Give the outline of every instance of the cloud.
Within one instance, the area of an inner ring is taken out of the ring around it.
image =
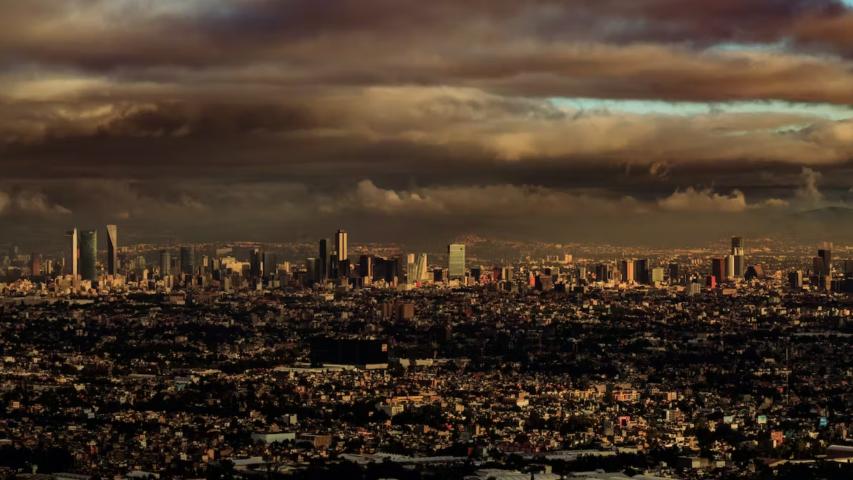
[[[795,198],[803,205],[809,207],[817,207],[823,202],[824,198],[818,187],[818,183],[822,177],[821,173],[804,166],[800,175],[802,184],[795,190]]]
[[[22,189],[16,189],[11,192],[0,191],[0,214],[34,216],[46,216],[67,215],[72,212],[65,207],[49,200],[47,196],[41,192]]]
[[[531,215],[543,217],[575,216],[580,213],[589,214],[593,212],[609,214],[640,211],[636,201],[629,197],[614,197],[592,192],[571,192],[555,190],[539,186],[502,184],[496,185],[458,186],[437,186],[408,190],[381,189],[370,180],[365,179],[359,182],[353,194],[343,197],[338,206],[348,211],[364,209],[384,214],[401,215],[454,215],[468,218],[477,217],[500,217],[507,218]]]
[[[672,195],[658,201],[658,205],[662,210],[678,212],[713,212],[736,213],[745,211],[748,207],[745,196],[741,191],[733,190],[729,195],[716,193],[709,189],[696,189],[691,186],[684,190],[676,190]]]

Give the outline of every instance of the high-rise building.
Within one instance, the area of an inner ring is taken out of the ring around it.
[[[263,253],[260,249],[256,248],[250,252],[250,269],[249,273],[251,279],[259,279],[263,277],[264,273],[263,269],[264,265],[263,258]]]
[[[656,267],[651,270],[650,277],[650,281],[652,284],[656,284],[660,283],[664,281],[665,273],[664,268],[660,267]]]
[[[79,266],[82,280],[97,281],[97,230],[89,230],[79,232],[79,246],[80,250],[79,257]]]
[[[278,263],[279,258],[277,254],[275,254],[268,252],[263,252],[263,258],[262,263],[263,267],[262,271],[265,278],[274,278],[278,272],[279,262]]]
[[[825,244],[818,252],[817,257],[814,257],[814,269],[818,287],[827,291],[831,289],[832,276],[833,272],[832,259],[832,244]]]
[[[711,258],[711,276],[714,277],[714,285],[721,283],[724,279],[725,273],[725,260],[722,258]]]
[[[736,276],[736,259],[735,255],[727,255],[724,257],[725,263],[725,269],[724,276],[726,280],[733,280]]]
[[[194,246],[190,245],[180,247],[180,269],[182,274],[190,275],[194,275],[195,271],[195,250]]]
[[[319,263],[319,273],[322,279],[329,278],[331,269],[330,260],[331,253],[329,247],[329,241],[327,238],[319,239],[319,253],[318,257]]]
[[[606,264],[597,264],[595,268],[595,273],[596,281],[601,282],[608,282],[612,280],[613,273],[610,265]]]
[[[742,278],[745,273],[745,251],[743,239],[742,237],[732,237],[731,242],[731,254],[733,258],[733,277],[738,278]]]
[[[788,278],[789,288],[797,290],[802,289],[803,285],[803,272],[799,270],[797,271],[793,271],[788,274]]]
[[[75,228],[65,233],[70,237],[70,259],[68,263],[70,267],[70,273],[74,279],[77,279],[79,274],[79,238],[78,229]]]
[[[348,259],[348,239],[347,232],[343,230],[338,230],[336,233],[336,244],[335,244],[337,255],[338,261],[343,261]]]
[[[359,276],[362,277],[364,284],[370,284],[374,276],[374,259],[373,255],[361,255],[359,259]]]
[[[648,259],[639,259],[634,261],[634,279],[637,283],[644,284],[650,284],[650,275],[649,264]]]
[[[160,274],[161,278],[171,275],[171,255],[169,250],[164,249],[160,251]]]
[[[41,266],[41,261],[42,259],[40,254],[36,253],[31,253],[31,276],[36,277],[40,276],[42,267]]]
[[[420,253],[415,262],[415,280],[421,282],[425,282],[430,280],[430,272],[428,272],[428,259],[426,253]]]
[[[680,272],[678,263],[673,262],[669,264],[668,269],[669,280],[670,284],[676,284],[680,279]]]
[[[620,269],[619,267],[622,282],[627,283],[631,283],[635,281],[634,274],[634,260],[624,260],[620,262]]]
[[[448,244],[448,275],[449,279],[459,279],[464,277],[465,273],[465,244]]]
[[[106,225],[107,241],[107,274],[114,276],[118,274],[118,250],[117,225]]]

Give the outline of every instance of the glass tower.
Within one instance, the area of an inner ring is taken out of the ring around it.
[[[463,278],[465,273],[465,244],[448,244],[448,277],[451,279]]]

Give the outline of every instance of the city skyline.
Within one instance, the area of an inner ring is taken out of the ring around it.
[[[533,1],[387,3],[380,0],[325,2],[252,0],[51,2],[35,0],[7,3],[2,9],[0,143],[0,229],[21,243],[34,243],[69,225],[123,224],[135,241],[294,240],[318,238],[326,224],[350,225],[349,233],[368,240],[437,241],[468,233],[520,240],[617,241],[623,244],[693,244],[718,235],[785,236],[811,241],[852,239],[853,80],[849,33],[853,20],[849,2],[837,0],[724,0],[692,2],[690,9],[673,0],[581,2]]]

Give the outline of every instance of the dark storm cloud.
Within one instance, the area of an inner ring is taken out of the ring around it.
[[[805,207],[803,192],[822,192],[809,208],[833,202],[832,191],[809,190],[806,180],[845,192],[853,150],[853,82],[851,10],[834,0],[583,1],[247,0],[33,0],[0,6],[0,224],[21,237],[72,224],[116,222],[139,231],[166,231],[178,238],[231,237],[235,230],[272,239],[320,231],[334,224],[358,223],[362,234],[443,235],[442,230],[520,231],[532,236],[569,234],[586,223],[599,232],[642,216],[641,230],[686,222],[698,215],[741,223]],[[677,104],[662,112],[573,106],[576,97],[611,100],[654,100],[705,104],[708,112],[680,111]],[[715,102],[750,102],[745,111],[727,111]],[[805,103],[773,109],[772,101]]]

